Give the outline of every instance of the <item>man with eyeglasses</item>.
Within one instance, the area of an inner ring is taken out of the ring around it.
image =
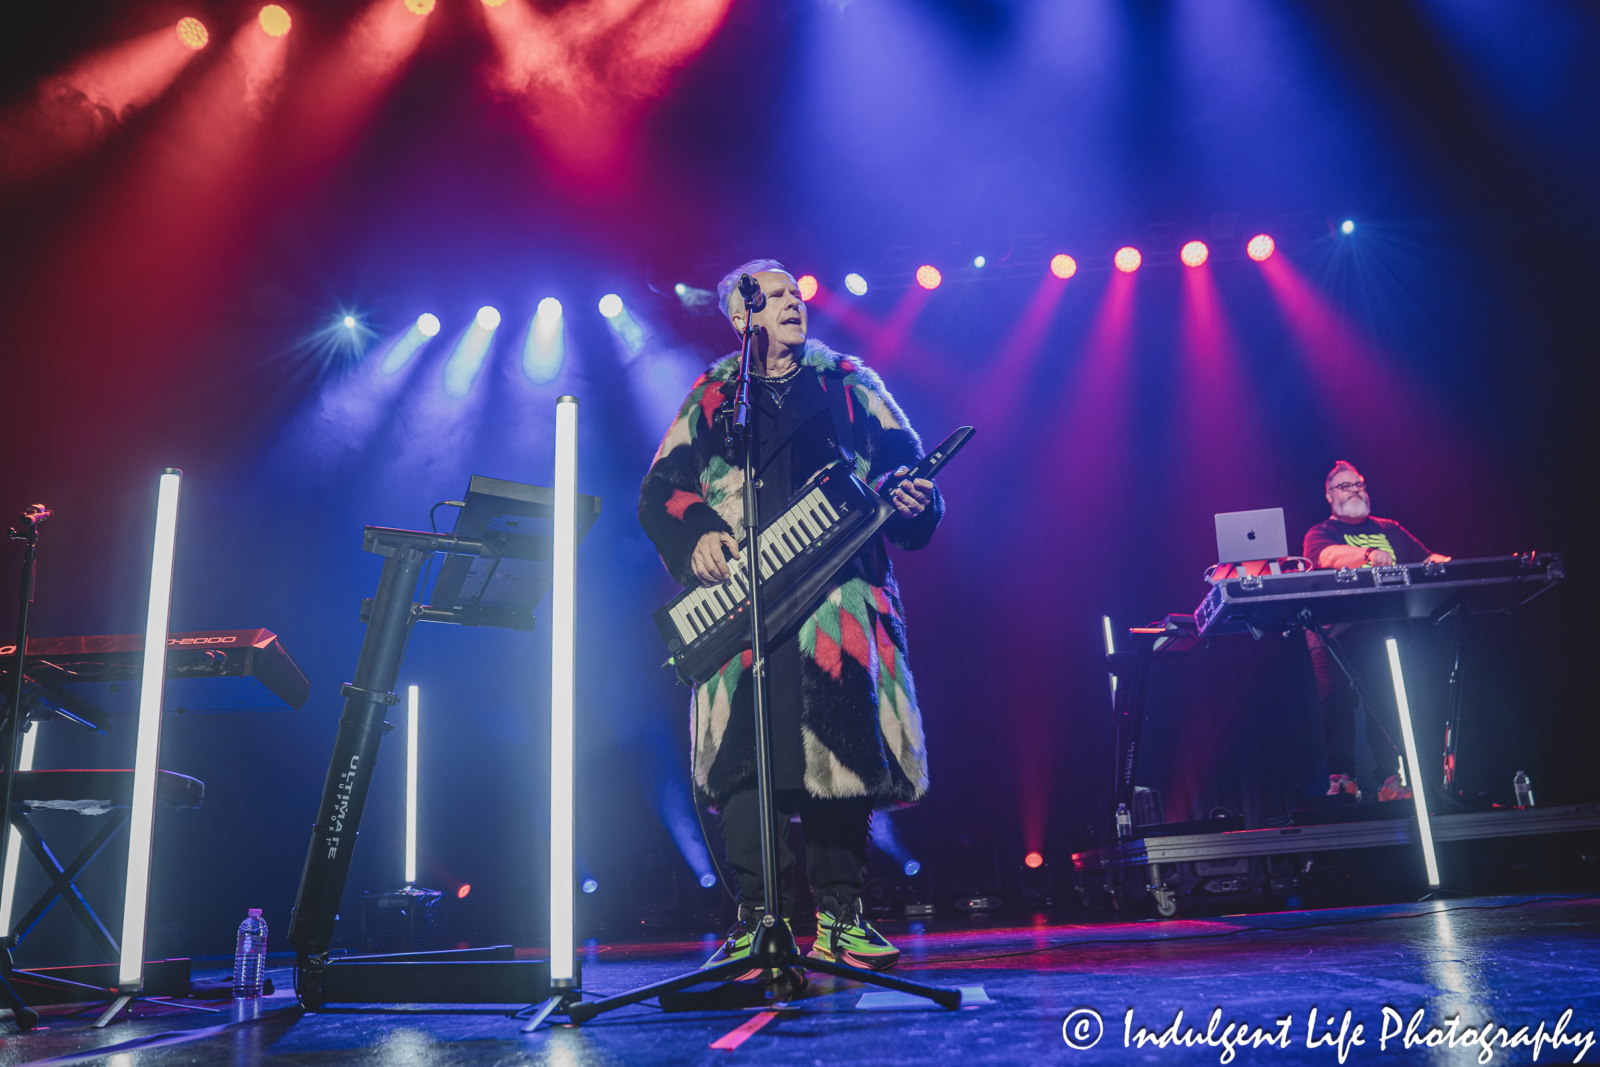
[[[1325,478],[1325,493],[1332,515],[1305,534],[1303,553],[1317,569],[1333,569],[1449,561],[1450,557],[1434,553],[1397,521],[1373,516],[1365,480],[1351,463],[1340,459]],[[1314,633],[1306,633],[1317,685],[1330,773],[1329,795],[1351,793],[1359,800],[1362,794],[1355,777],[1355,718],[1360,705],[1359,695]],[[1403,624],[1386,624],[1381,630],[1368,624],[1334,629],[1340,644],[1366,679],[1382,678],[1387,670],[1382,640],[1387,636],[1405,637]],[[1380,801],[1409,798],[1412,794],[1388,768],[1396,766],[1396,754],[1375,723],[1368,723],[1367,742],[1375,764]],[[1382,686],[1368,686],[1370,693],[1383,693]]]

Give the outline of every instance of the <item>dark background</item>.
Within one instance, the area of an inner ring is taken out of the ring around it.
[[[675,591],[632,516],[637,485],[688,381],[734,339],[709,308],[678,299],[675,282],[706,290],[734,263],[767,254],[822,280],[812,333],[878,368],[926,438],[971,421],[980,435],[942,480],[950,511],[932,547],[897,559],[932,764],[931,799],[894,817],[901,838],[943,887],[960,834],[994,849],[1009,879],[1028,848],[1064,872],[1110,771],[1100,615],[1133,626],[1200,602],[1216,511],[1283,505],[1292,539],[1326,514],[1321,479],[1336,458],[1351,459],[1371,482],[1375,509],[1457,558],[1548,548],[1565,552],[1571,580],[1516,619],[1479,620],[1470,628],[1463,772],[1469,785],[1502,794],[1525,768],[1542,803],[1596,799],[1591,653],[1593,447],[1600,11],[1588,3],[956,0],[703,0],[618,6],[443,0],[423,24],[387,2],[306,4],[289,36],[266,52],[250,5],[79,2],[16,11],[0,63],[1,508],[47,501],[35,635],[126,633],[141,628],[157,471],[185,469],[172,629],[272,628],[313,681],[313,698],[293,714],[168,718],[163,763],[207,782],[204,808],[160,816],[150,954],[224,953],[246,907],[263,906],[276,940],[284,933],[329,750],[379,564],[359,549],[363,524],[417,527],[475,473],[547,484],[554,397],[582,397],[580,486],[606,503],[580,554],[579,858],[601,888],[583,901],[586,932],[615,935],[637,918],[630,884],[666,866],[690,879],[668,827],[688,825],[686,691],[671,684],[649,614]],[[542,940],[547,637],[424,626],[401,675],[423,688],[422,883],[471,887],[462,926],[476,940]],[[1222,641],[1159,678],[1145,776],[1176,820],[1225,804],[1256,824],[1282,814],[1286,789],[1323,790],[1309,666],[1299,640]],[[392,739],[380,762],[346,898],[400,882],[403,749]],[[165,41],[181,14],[204,18],[213,40],[146,101],[106,88],[106,70],[148,72],[155,59],[110,59],[126,41]],[[455,341],[483,303],[505,313],[488,360],[465,400],[445,397],[439,375]],[[542,296],[565,304],[566,363],[555,382],[534,386],[519,369],[521,339]],[[1440,748],[1445,660],[1440,634],[1414,644],[1414,696],[1426,766]],[[102,739],[57,724],[43,728],[39,767],[128,764],[131,728]],[[26,964],[87,955],[68,918],[53,914],[19,953]],[[381,352],[425,310],[445,329],[395,376],[377,369]],[[635,354],[593,309],[603,293],[620,293],[646,336]],[[115,916],[120,845],[90,889]],[[1212,246],[1204,269],[1180,267],[1176,250],[1193,238]],[[1259,266],[1242,249],[1260,231],[1277,239],[1278,256]],[[1045,268],[1055,252],[1075,255],[1080,271],[1062,285]],[[945,284],[926,294],[910,280],[918,263],[940,266]],[[505,30],[504,12],[545,20],[546,36]],[[1144,250],[1136,275],[1110,270],[1120,245]],[[870,279],[865,298],[843,293],[848,270]],[[88,834],[88,820],[62,814],[57,832]]]

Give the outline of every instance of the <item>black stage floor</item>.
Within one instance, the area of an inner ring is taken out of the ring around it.
[[[980,986],[991,1002],[948,1012],[935,1008],[863,1009],[861,986],[819,984],[780,1009],[670,1014],[640,1005],[585,1024],[525,1036],[505,1014],[303,1014],[286,993],[212,1015],[148,1005],[135,1018],[92,1031],[93,1010],[49,1009],[38,1032],[4,1036],[0,1065],[102,1063],[115,1067],[203,1064],[336,1064],[432,1067],[464,1065],[614,1065],[758,1063],[796,1065],[1262,1063],[1568,1063],[1600,1060],[1588,1047],[1600,1023],[1600,896],[1504,897],[1143,922],[942,918],[925,924],[885,923],[881,928],[906,951],[898,973],[937,985]],[[589,946],[584,985],[601,993],[621,991],[696,965],[715,945],[715,939]],[[1242,1023],[1255,1046],[1228,1050],[1222,1039],[1237,1034]],[[291,978],[286,967],[271,972],[283,989]],[[1166,1041],[1138,1046],[1139,1030]],[[1486,1033],[1492,1048],[1488,1058],[1477,1042]],[[1308,1044],[1309,1013],[1320,1017]]]

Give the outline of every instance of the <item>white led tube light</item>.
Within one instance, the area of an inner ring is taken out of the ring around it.
[[[18,830],[11,826],[9,830],[10,837],[2,883],[0,887],[0,925],[0,933],[11,933],[19,855],[22,843]],[[23,732],[17,768],[19,772],[32,771],[38,735],[38,724],[25,719],[22,725]]]
[[[1418,756],[1408,698],[1404,682],[1397,641],[1392,636],[1385,641],[1405,748],[1407,777],[1410,781],[1429,885],[1436,888],[1441,884],[1421,774],[1419,772]]]
[[[168,467],[160,475],[138,716],[134,784],[129,823],[129,846],[118,984],[122,993],[137,993],[142,985],[148,897],[164,690],[166,655],[177,520],[182,471]]]
[[[1102,621],[1105,649],[1108,656],[1115,652],[1114,637],[1112,622],[1108,615],[1102,615]],[[1117,688],[1117,675],[1108,671],[1112,699],[1115,704]]]
[[[406,799],[405,860],[405,885],[410,886],[415,885],[417,878],[418,780],[419,708],[419,688],[415,684],[408,687],[407,730]]]
[[[575,600],[577,397],[567,395],[558,398],[556,410],[551,604],[550,623],[552,638],[551,688],[550,975],[552,983],[573,984],[575,975],[574,916],[574,750]]]

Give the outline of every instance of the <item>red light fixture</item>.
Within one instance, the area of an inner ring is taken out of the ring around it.
[[[1247,255],[1254,261],[1263,262],[1272,256],[1275,250],[1275,240],[1267,234],[1259,234],[1251,239],[1247,245]]]
[[[177,22],[176,33],[181,43],[187,48],[197,51],[205,47],[209,39],[209,33],[201,21],[193,17],[184,17]]]
[[[797,278],[797,284],[802,300],[808,302],[815,296],[818,290],[818,281],[814,276],[807,274]]]
[[[471,891],[471,884],[462,884],[456,892],[457,899],[463,899],[467,897]]]
[[[292,23],[289,13],[282,6],[275,4],[268,4],[261,9],[258,16],[258,22],[262,30],[270,36],[280,38],[286,35],[290,30]]]
[[[1131,273],[1137,270],[1142,262],[1142,256],[1138,250],[1130,246],[1124,246],[1114,254],[1114,264],[1117,270],[1126,273]]]
[[[942,274],[936,267],[926,264],[919,267],[916,272],[916,279],[919,285],[925,289],[930,290],[936,289],[942,283]]]
[[[1063,280],[1070,279],[1077,272],[1077,265],[1075,259],[1071,256],[1063,253],[1055,255],[1050,262],[1051,273],[1056,277]]]
[[[1025,856],[1023,861],[1025,866],[1031,869],[1036,869],[1042,866],[1044,862],[1042,854],[1036,851],[1030,851]]]
[[[1187,267],[1196,268],[1201,266],[1207,261],[1209,254],[1208,248],[1203,242],[1196,240],[1185,244],[1180,251],[1180,259]]]
[[[420,16],[424,16],[430,13],[434,8],[436,4],[436,0],[404,0],[405,7],[414,14]]]

